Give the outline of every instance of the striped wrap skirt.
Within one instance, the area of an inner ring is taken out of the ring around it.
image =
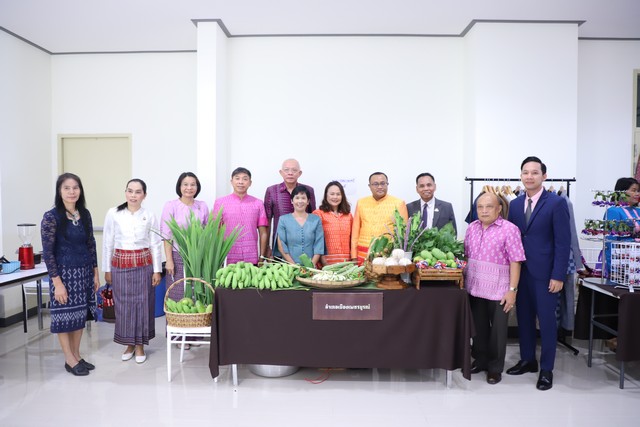
[[[177,251],[172,251],[172,257],[174,264],[174,275],[167,275],[167,289],[174,282],[184,278],[184,263],[182,258]],[[169,298],[175,301],[178,301],[184,297],[184,282],[173,287],[169,292]]]
[[[155,337],[155,291],[152,285],[153,268],[151,254],[148,249],[134,250],[126,250],[116,249],[112,258],[111,269],[114,302],[116,315],[114,341],[119,344],[126,345],[148,345],[150,340]]]

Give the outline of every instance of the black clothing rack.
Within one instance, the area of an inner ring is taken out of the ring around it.
[[[522,178],[492,178],[494,177],[486,178],[473,178],[465,177],[465,181],[469,181],[471,186],[470,195],[470,210],[473,210],[474,198],[474,182],[520,182]],[[574,178],[552,179],[547,179],[543,182],[564,182],[567,184],[566,193],[567,196],[570,196],[570,187],[571,183],[576,181],[575,176]]]
[[[522,178],[473,178],[465,177],[465,181],[469,181],[471,186],[470,195],[470,211],[473,211],[474,201],[474,182],[520,182]],[[572,351],[575,356],[580,352],[566,341],[566,331],[559,327],[557,341],[568,349]],[[544,182],[562,182],[566,183],[566,194],[568,198],[570,195],[570,187],[571,183],[576,181],[576,177],[573,178],[545,179]]]

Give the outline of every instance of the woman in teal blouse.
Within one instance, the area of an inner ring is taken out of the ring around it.
[[[606,270],[609,274],[611,270],[611,242],[628,241],[634,241],[634,238],[640,235],[640,207],[638,207],[640,200],[640,185],[636,179],[632,178],[621,178],[617,180],[614,190],[626,192],[628,206],[617,206],[608,208],[604,216],[604,220],[610,220],[625,221],[632,229],[632,235],[627,237],[615,236],[606,236],[607,241],[605,248]]]
[[[292,263],[300,263],[300,254],[305,253],[316,266],[325,250],[324,245],[324,234],[321,219],[316,215],[307,213],[306,210],[311,198],[308,189],[303,186],[296,186],[291,193],[291,199],[294,209],[293,213],[284,215],[280,217],[277,230],[278,242],[278,247],[285,260]]]

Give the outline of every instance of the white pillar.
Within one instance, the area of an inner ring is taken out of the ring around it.
[[[217,22],[198,22],[197,32],[197,174],[203,186],[199,199],[204,200],[212,207],[213,202],[226,187],[227,180],[223,179],[227,174],[227,127],[226,94],[227,38]]]
[[[575,177],[577,144],[578,23],[477,23],[466,36],[465,73],[465,124],[464,159],[467,176],[517,178],[521,160],[530,155],[538,156],[547,164],[550,178]],[[510,159],[507,165],[501,158]]]

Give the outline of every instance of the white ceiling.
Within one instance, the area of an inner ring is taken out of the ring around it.
[[[262,35],[296,35],[363,34],[386,35],[399,34],[422,35],[460,35],[471,22],[479,20],[585,21],[579,28],[579,38],[627,38],[640,39],[640,0],[168,0],[0,0],[0,27],[5,31],[16,35],[52,53],[196,50],[196,27],[192,21],[220,19],[231,36]]]

